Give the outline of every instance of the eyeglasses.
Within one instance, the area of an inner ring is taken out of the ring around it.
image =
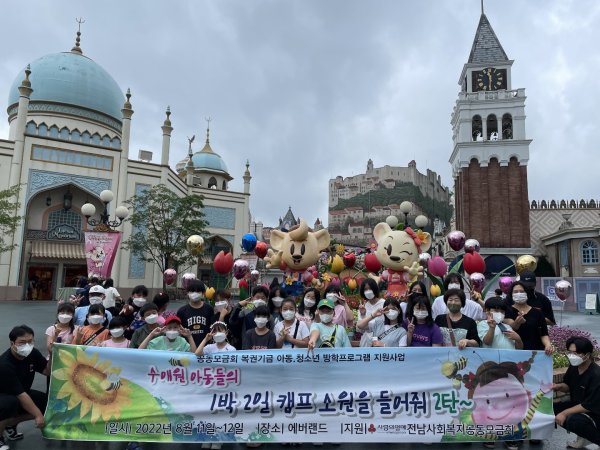
[[[16,346],[20,346],[28,344],[33,345],[35,344],[35,340],[31,339],[33,340],[25,341],[19,341],[15,342],[15,344]]]

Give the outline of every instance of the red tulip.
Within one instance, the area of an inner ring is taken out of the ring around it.
[[[435,276],[440,277],[444,276],[447,272],[447,266],[445,261],[441,257],[436,255],[428,261],[428,270],[431,274]]]
[[[258,257],[262,259],[267,255],[268,249],[267,245],[263,242],[258,242],[256,245],[255,249],[255,253]]]
[[[479,253],[475,251],[465,254],[463,262],[463,268],[468,274],[481,273],[485,272],[485,262]]]
[[[234,262],[233,257],[231,253],[226,251],[222,251],[218,253],[213,262],[213,267],[216,272],[221,275],[224,275],[228,273],[232,270]]]
[[[317,270],[314,270],[312,273],[313,278],[314,278],[318,279],[320,274],[319,273]]]
[[[309,272],[305,275],[304,280],[305,282],[310,283],[313,279],[313,275]]]
[[[248,288],[248,283],[246,279],[243,279],[239,281],[239,286],[240,288],[244,288],[246,291]]]
[[[375,254],[368,254],[365,256],[364,263],[366,268],[371,272],[377,272],[380,270],[382,266],[377,257]]]
[[[356,259],[356,258],[355,254],[351,253],[346,253],[343,257],[343,262],[346,268],[351,268],[355,265]]]

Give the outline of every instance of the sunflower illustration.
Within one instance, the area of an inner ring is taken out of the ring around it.
[[[59,350],[59,358],[67,367],[53,371],[52,375],[59,380],[66,381],[57,394],[57,399],[70,397],[67,409],[71,410],[81,403],[80,418],[84,417],[92,409],[91,424],[95,423],[101,415],[106,423],[113,415],[118,420],[123,407],[133,405],[129,396],[133,391],[128,385],[129,381],[118,377],[121,371],[121,367],[111,367],[111,361],[107,360],[98,363],[99,356],[97,352],[89,358],[80,347],[76,347],[76,357],[64,350]]]

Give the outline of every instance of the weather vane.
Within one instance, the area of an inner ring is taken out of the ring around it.
[[[82,20],[82,18],[77,19],[76,17],[76,21],[79,25],[79,29],[78,30],[80,33],[81,29],[81,24],[85,23],[85,20]]]
[[[210,121],[212,121],[213,120],[209,117],[204,119],[207,121],[207,136],[206,143],[209,143],[209,129]]]

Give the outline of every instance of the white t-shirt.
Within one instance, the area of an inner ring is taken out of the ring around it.
[[[370,301],[365,302],[365,306],[366,312],[365,316],[362,316],[359,311],[358,320],[359,321],[360,321],[366,317],[370,316],[373,313],[378,309],[383,307],[385,300],[386,299],[380,298],[374,305],[370,303]],[[369,328],[365,329],[361,330],[367,331],[368,329]]]
[[[227,352],[236,351],[236,348],[232,346],[228,343],[226,345],[222,350],[218,348],[216,343],[206,345],[203,350],[203,354],[210,354],[214,353]]]
[[[309,310],[310,309],[306,308],[303,316],[296,312],[296,319],[302,321],[300,322],[304,322],[308,329],[311,326],[314,320],[313,319],[310,315]]]
[[[103,301],[103,306],[106,308],[110,308],[115,306],[115,299],[120,296],[119,292],[114,287],[110,287],[106,289],[105,290],[105,298]]]
[[[309,337],[310,333],[308,327],[304,322],[295,319],[293,324],[288,328],[290,337],[294,338],[298,340],[302,340]],[[274,333],[278,341],[283,335],[284,322],[280,322],[275,325],[274,329]],[[282,349],[292,349],[293,347],[292,343],[291,343],[286,340],[283,341]],[[298,331],[295,337],[294,336],[296,328],[298,322]]]
[[[461,310],[464,315],[476,321],[480,321],[486,319],[483,309],[479,303],[475,301],[472,301],[467,293],[464,293],[467,297],[465,305]],[[444,300],[444,296],[438,296],[435,300],[432,306],[432,313],[434,321],[438,315],[446,314],[449,312]]]

